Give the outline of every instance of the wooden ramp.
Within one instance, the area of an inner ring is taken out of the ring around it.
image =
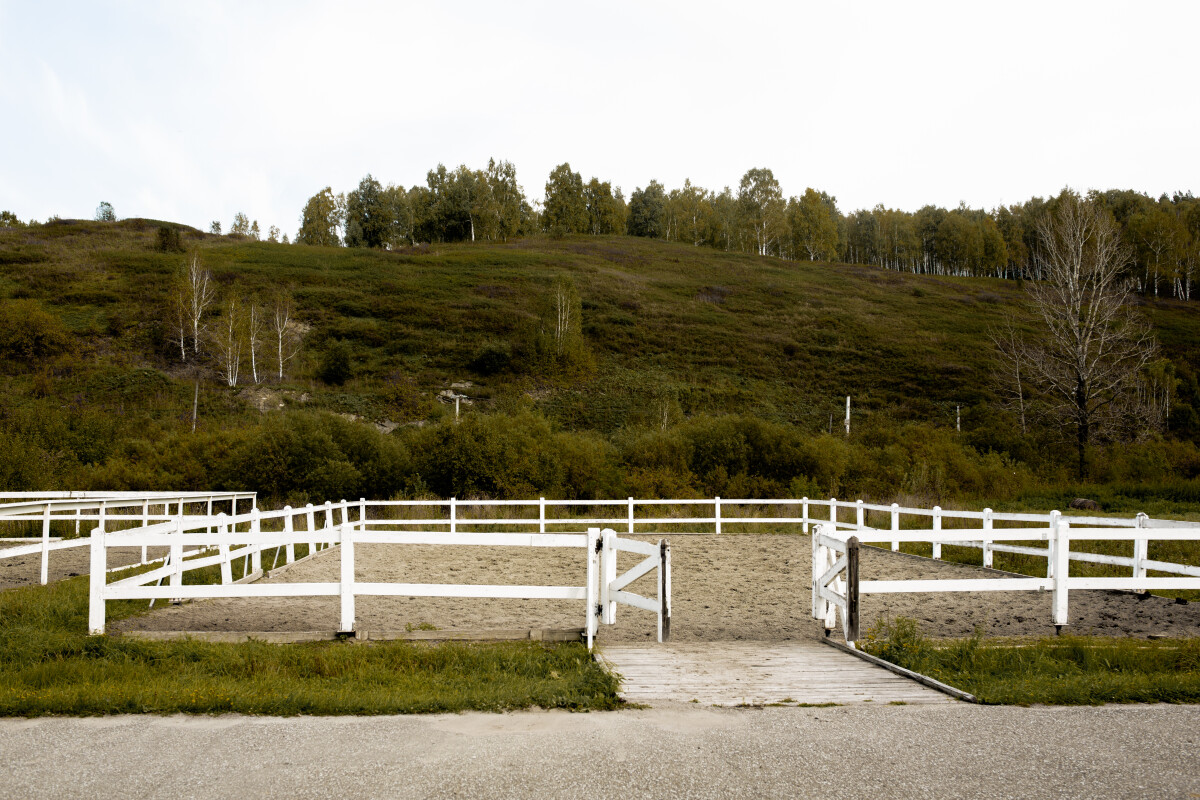
[[[623,677],[620,695],[629,702],[652,704],[657,699],[715,705],[753,705],[779,703],[813,704],[890,703],[945,703],[957,701],[941,693],[816,641],[772,642],[735,641],[601,646],[598,653],[609,668]]]

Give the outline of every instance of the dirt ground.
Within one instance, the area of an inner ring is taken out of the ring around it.
[[[822,626],[810,618],[810,542],[807,536],[729,534],[678,536],[671,540],[673,568],[672,638],[677,641],[784,640],[821,637]],[[583,549],[358,545],[356,580],[405,582],[583,585],[586,567]],[[988,635],[1024,636],[1053,634],[1049,592],[865,595],[862,602],[863,632],[883,616],[916,618],[928,634],[941,637],[964,636],[980,625]],[[358,630],[397,630],[425,625],[447,630],[583,627],[584,607],[579,601],[358,597]],[[213,599],[169,607],[118,623],[117,629],[163,630],[294,631],[335,630],[340,626],[337,598]],[[1070,594],[1070,632],[1110,635],[1200,636],[1200,602],[1182,605],[1163,598],[1102,591],[1081,591]],[[862,579],[987,577],[1003,580],[1001,573],[865,548],[859,568]],[[634,642],[654,639],[655,616],[637,609],[619,607],[616,626],[601,626],[600,642]],[[272,582],[337,582],[340,550],[333,548],[266,579]],[[654,596],[653,574],[632,585],[631,590]],[[621,570],[630,567],[637,557],[622,555]],[[10,584],[17,567],[0,567]]]
[[[39,583],[41,558],[40,552],[14,558],[0,559],[0,590]],[[48,577],[51,582],[89,573],[90,549],[86,546],[51,551],[48,564]],[[113,567],[139,563],[141,557],[141,548],[109,548],[108,565]],[[148,548],[148,559],[154,559],[166,555],[168,548],[153,548]],[[4,550],[3,540],[0,540],[0,556]]]

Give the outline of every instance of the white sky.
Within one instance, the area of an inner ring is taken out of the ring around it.
[[[927,203],[992,207],[1071,187],[1200,192],[1200,104],[1195,57],[1200,5],[1194,2],[817,3],[699,2],[518,3],[80,2],[36,3],[0,0],[0,206],[23,218],[91,217],[100,200],[112,202],[118,215],[170,219],[203,228],[217,218],[227,229],[236,211],[294,235],[304,200],[327,185],[347,192],[369,171],[382,182],[413,185],[438,163],[482,168],[490,156],[512,161],[530,198],[541,198],[548,171],[566,159],[586,180],[594,175],[630,190],[655,178],[671,189],[687,178],[710,189],[734,186],[749,167],[770,166],[789,196],[812,186],[835,195],[843,211],[879,204],[911,210]]]

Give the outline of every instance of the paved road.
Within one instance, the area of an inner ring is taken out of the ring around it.
[[[137,717],[74,719],[0,720],[0,798],[255,798],[396,797],[679,798],[786,797],[853,798],[1200,797],[1200,708],[1169,706],[1019,709],[952,705],[815,708],[720,709],[667,704],[649,710],[585,714],[542,712],[363,718]]]

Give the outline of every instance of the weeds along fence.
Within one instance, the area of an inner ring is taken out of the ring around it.
[[[1141,517],[1137,526],[1098,526],[1094,518],[1067,520],[1054,511],[1048,525],[1035,528],[991,529],[988,540],[995,547],[1007,547],[1009,551],[1043,555],[1047,558],[1046,577],[1017,577],[999,576],[981,579],[862,580],[859,569],[860,544],[933,541],[949,544],[978,543],[980,528],[873,531],[864,527],[855,531],[839,530],[833,522],[817,525],[812,534],[812,616],[824,623],[827,632],[835,628],[840,613],[845,641],[852,643],[859,637],[859,606],[861,595],[897,593],[1028,591],[1050,591],[1053,622],[1059,628],[1069,623],[1069,591],[1090,590],[1120,590],[1140,592],[1151,590],[1200,590],[1200,567],[1138,558],[1130,558],[1071,551],[1072,541],[1135,541],[1135,552],[1144,553],[1149,540],[1184,542],[1200,542],[1200,527],[1146,525]],[[1134,573],[1128,577],[1070,576],[1070,560],[1130,567]],[[994,544],[1007,541],[1045,541],[1046,547]],[[1170,574],[1165,576],[1147,576],[1147,570]]]
[[[256,494],[251,492],[192,493],[137,492],[0,492],[0,544],[14,545],[0,549],[0,560],[40,553],[40,584],[48,583],[50,552],[88,546],[89,539],[80,535],[91,530],[95,523],[107,530],[147,526],[190,514],[212,517],[215,509],[228,508],[230,514],[237,514],[239,507],[256,508]],[[139,564],[155,563],[163,558],[149,559],[147,549],[143,546]],[[127,569],[134,565],[125,564],[112,568],[116,570]]]
[[[257,598],[337,596],[340,600],[341,632],[352,635],[356,630],[356,597],[367,596],[452,597],[574,600],[583,602],[585,636],[590,649],[599,623],[615,623],[617,605],[625,605],[657,614],[659,642],[670,635],[670,549],[665,539],[655,544],[619,537],[613,530],[590,527],[582,533],[472,532],[458,530],[456,520],[446,520],[437,531],[405,529],[404,525],[418,520],[368,519],[368,507],[388,504],[360,501],[264,512],[257,509],[242,515],[178,518],[132,530],[110,532],[97,525],[89,539],[91,558],[89,612],[89,632],[99,635],[105,631],[106,601],[126,599],[173,600],[225,597]],[[586,565],[582,585],[432,584],[357,581],[355,576],[356,544],[577,548],[584,551]],[[282,551],[285,563],[294,563],[296,546],[307,546],[310,552],[339,545],[340,571],[337,582],[297,582],[249,585],[264,574],[263,554],[273,549],[276,563]],[[169,547],[164,566],[108,583],[107,554],[111,547]],[[220,585],[186,584],[184,574],[220,564]],[[652,598],[630,591],[631,583],[655,573],[658,593]],[[619,552],[641,555],[641,560],[620,575],[617,566]],[[232,566],[239,558],[247,562],[241,580],[234,580]]]

